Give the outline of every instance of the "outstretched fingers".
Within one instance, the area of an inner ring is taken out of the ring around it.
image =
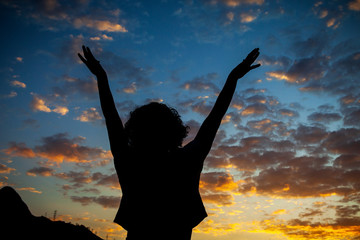
[[[248,56],[246,60],[249,61],[247,62],[251,64],[250,65],[255,62],[255,61],[259,55],[260,54],[259,49],[260,48],[255,48]],[[260,66],[262,64],[258,64],[250,66],[250,70],[254,69]]]
[[[87,62],[85,58],[79,53],[78,54],[78,55],[82,62],[86,64]]]
[[[250,66],[250,70],[257,68],[261,66],[261,64],[258,64]]]

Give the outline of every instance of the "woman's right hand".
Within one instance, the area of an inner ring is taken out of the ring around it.
[[[259,55],[259,48],[255,48],[252,52],[250,52],[246,58],[237,66],[235,67],[229,75],[229,78],[237,80],[242,77],[247,73],[252,70],[260,66],[260,64],[251,65],[255,62],[255,61]]]
[[[82,61],[94,75],[98,76],[102,74],[105,74],[105,70],[102,67],[99,61],[95,59],[95,58],[89,48],[90,47],[85,47],[83,44],[82,48],[84,57],[79,53],[78,54],[79,57]]]

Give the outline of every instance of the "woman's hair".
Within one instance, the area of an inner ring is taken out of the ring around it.
[[[137,108],[134,111],[130,112],[130,118],[125,124],[125,131],[129,140],[129,145],[135,148],[142,148],[153,147],[168,150],[183,146],[182,145],[183,139],[187,136],[189,127],[184,125],[178,112],[173,108],[169,107],[162,103],[152,102]]]

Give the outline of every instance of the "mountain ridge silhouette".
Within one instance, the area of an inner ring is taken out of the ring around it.
[[[4,240],[11,239],[33,239],[46,240],[44,239],[63,240],[79,240],[83,239],[90,240],[103,240],[103,239],[94,234],[86,227],[82,225],[75,225],[71,223],[66,223],[62,221],[53,221],[43,216],[39,217],[33,215],[26,204],[12,187],[6,186],[0,189],[0,238]]]

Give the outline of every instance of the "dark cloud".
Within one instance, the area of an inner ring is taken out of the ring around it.
[[[289,58],[285,56],[281,56],[277,57],[273,56],[269,56],[262,54],[259,60],[259,63],[262,65],[271,65],[278,66],[282,68],[286,68],[289,67],[292,62],[293,61]]]
[[[352,128],[347,128],[345,129],[343,128],[336,131],[333,131],[329,133],[329,135],[322,144],[321,146],[324,147],[329,151],[333,153],[340,154],[360,154],[360,129]]]
[[[330,40],[329,42],[330,37],[325,32],[320,32],[315,35],[309,37],[309,38],[302,40],[295,41],[291,47],[292,51],[295,52],[298,57],[299,57],[320,56],[323,52],[329,48]]]
[[[177,105],[179,106],[178,109],[180,112],[185,113],[190,109],[194,112],[198,113],[204,116],[207,116],[210,112],[213,107],[213,103],[207,100],[197,99],[193,100],[189,100],[181,102],[180,101]]]
[[[299,113],[296,111],[290,109],[282,108],[283,109],[279,109],[278,112],[281,114],[279,115],[290,117],[299,117]]]
[[[245,99],[245,100],[250,103],[254,103],[265,104],[267,103],[267,98],[265,96],[261,95],[254,95],[252,96]]]
[[[234,199],[232,195],[227,193],[215,193],[217,194],[205,193],[207,194],[202,194],[202,199],[204,202],[214,204],[218,206],[229,206],[234,204]]]
[[[345,217],[343,218],[337,218],[331,221],[333,219],[327,219],[327,223],[319,222],[313,222],[309,220],[296,219],[292,219],[287,221],[280,221],[280,223],[275,220],[271,219],[262,221],[261,224],[266,231],[278,231],[282,232],[285,236],[289,237],[293,237],[305,239],[325,239],[331,236],[331,238],[340,239],[346,235],[349,239],[358,239],[358,235],[360,219],[359,217]]]
[[[96,78],[91,78],[89,82],[89,80],[83,80],[79,78],[76,78],[68,76],[64,76],[63,79],[64,84],[61,86],[57,86],[52,88],[53,93],[60,97],[65,98],[71,94],[80,93],[85,96],[89,98],[93,98],[97,97],[98,90]]]
[[[88,171],[84,171],[80,172],[70,171],[71,172],[55,173],[52,175],[54,176],[67,181],[72,184],[78,188],[92,184],[96,186],[103,186],[108,187],[112,189],[120,189],[119,181],[116,173],[111,174],[109,175],[98,172],[92,173]]]
[[[103,174],[99,172],[92,174],[92,180],[95,181],[95,185],[106,186],[112,188],[120,189],[120,186],[117,174],[115,173],[114,173],[110,175]]]
[[[92,162],[98,160],[107,160],[112,158],[110,151],[107,151],[100,148],[92,147],[88,147],[80,144],[86,139],[82,137],[69,138],[68,133],[60,133],[51,136],[42,138],[42,145],[36,145],[33,149],[29,148],[23,143],[9,142],[10,147],[3,150],[7,155],[14,156],[18,156],[26,158],[30,158],[39,157],[46,159],[51,162],[61,163],[65,161],[68,162],[85,163]]]
[[[269,112],[269,107],[268,109],[267,105],[259,103],[254,103],[244,108],[244,109],[241,113],[242,116],[255,115],[262,115],[267,112]]]
[[[342,118],[342,116],[340,114],[336,113],[329,113],[315,112],[311,114],[310,114],[307,119],[310,121],[315,122],[327,123],[327,124],[332,122],[341,120]]]
[[[214,83],[218,78],[219,77],[217,73],[209,73],[209,74],[198,77],[195,77],[195,78],[184,83],[182,86],[185,90],[207,91],[211,90],[212,91],[216,93],[219,92],[219,89]]]
[[[358,85],[358,80],[360,75],[360,71],[357,67],[360,63],[360,51],[355,51],[350,54],[342,57],[332,62],[326,66],[326,65],[315,67],[315,73],[318,72],[318,77],[310,80],[303,88],[304,91],[308,90],[319,91],[317,90],[325,91],[332,94],[338,94],[342,95],[347,94],[359,95],[359,90],[356,86]]]
[[[324,212],[318,209],[314,209],[306,208],[306,212],[303,212],[298,215],[303,219],[304,218],[311,218],[323,215],[324,213]]]
[[[218,169],[230,167],[230,165],[229,161],[225,160],[227,159],[223,157],[220,157],[208,156],[204,164],[205,169]]]
[[[79,203],[83,206],[87,206],[87,205],[95,203],[100,205],[104,208],[113,208],[115,209],[119,207],[120,201],[120,197],[110,196],[89,197],[83,196],[84,197],[75,196],[71,196],[71,200]]]
[[[224,192],[233,190],[237,188],[237,182],[236,184],[233,177],[231,174],[224,172],[206,172],[208,173],[203,173],[201,176],[200,183],[201,189],[202,191],[219,192]]]
[[[353,111],[349,111],[347,112],[344,118],[344,125],[349,126],[351,126],[360,127],[360,109],[354,109]]]
[[[23,125],[25,128],[29,128],[38,129],[40,126],[37,120],[36,119],[28,118],[24,120],[23,121]]]
[[[314,126],[310,126],[300,125],[296,130],[293,136],[296,141],[302,144],[308,145],[309,144],[318,144],[328,136],[328,133],[325,128]]]
[[[98,51],[97,58],[101,61],[104,68],[108,74],[110,79],[118,79],[121,86],[126,88],[130,87],[132,83],[135,83],[137,87],[142,88],[140,87],[145,87],[150,85],[151,81],[149,77],[153,70],[151,67],[139,66],[136,60],[117,55],[112,52],[106,51]]]
[[[288,82],[297,83],[302,83],[310,81],[315,81],[321,79],[324,75],[328,67],[328,60],[326,57],[322,57],[312,56],[313,57],[298,59],[300,60],[295,60],[293,64],[289,69],[286,74],[289,78]]]
[[[197,41],[208,43],[216,43],[225,38],[231,38],[237,35],[245,32],[249,29],[248,25],[256,20],[260,13],[259,7],[265,1],[261,0],[247,0],[245,1],[235,0],[227,1],[203,1],[197,2],[189,1],[185,1],[182,8],[176,12],[175,16],[181,19],[185,19],[186,27],[191,30],[191,35],[196,37]]]
[[[335,159],[334,164],[334,166],[339,167],[343,169],[360,169],[360,155],[356,154],[343,154],[345,155],[341,155]]]
[[[344,205],[340,206],[336,206],[336,215],[340,217],[341,218],[347,218],[356,216],[359,211],[360,213],[360,207],[357,205],[343,206]]]
[[[253,134],[260,133],[264,135],[272,135],[276,134],[280,136],[286,136],[288,132],[288,128],[284,122],[279,121],[275,121],[268,118],[263,118],[265,119],[258,120],[254,120],[248,121],[246,125],[249,129],[248,131]]]
[[[34,168],[33,168],[27,171],[27,175],[34,176],[40,175],[41,176],[52,176],[54,172],[54,169],[46,167],[36,167]]]

